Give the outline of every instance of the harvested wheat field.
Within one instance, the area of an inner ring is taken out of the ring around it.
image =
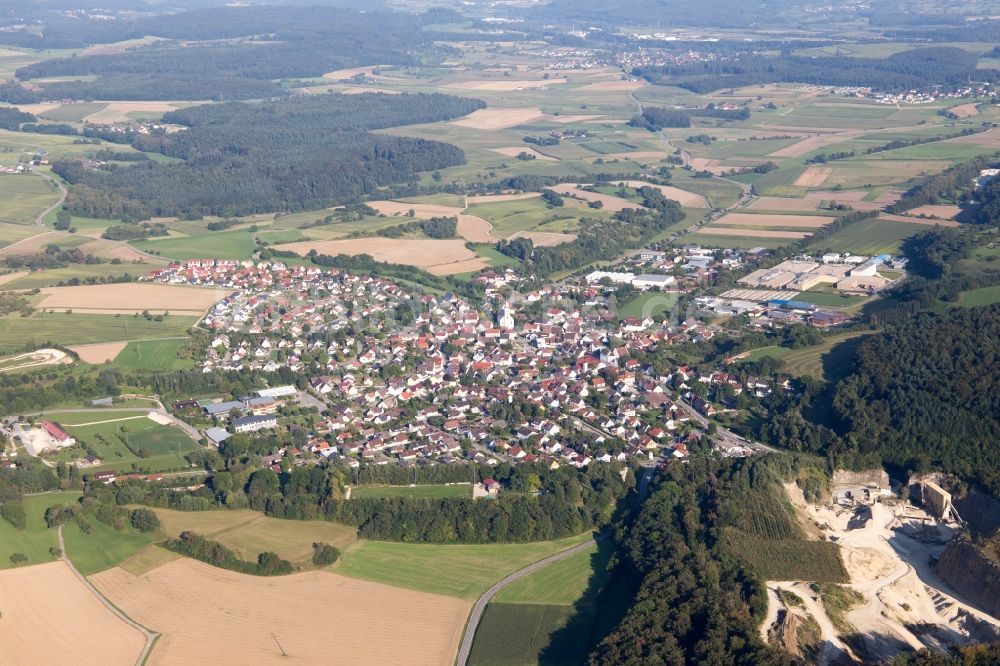
[[[709,208],[710,206],[707,200],[704,196],[677,187],[652,184],[644,181],[632,180],[625,181],[626,186],[633,188],[652,187],[661,191],[666,198],[676,201],[683,207],[696,208]]]
[[[782,158],[790,158],[801,157],[813,151],[839,143],[847,141],[861,134],[861,132],[839,132],[837,133],[812,136],[796,143],[784,147],[769,154],[769,157]]]
[[[665,151],[630,151],[619,153],[611,153],[604,156],[605,161],[610,158],[614,159],[644,161],[659,161],[669,156]]]
[[[774,227],[779,228],[790,227],[810,229],[821,228],[831,223],[835,218],[809,215],[778,215],[735,213],[728,213],[711,224],[720,226],[731,225],[762,227]]]
[[[16,105],[17,108],[23,112],[28,113],[38,116],[50,111],[60,108],[63,105],[59,102],[42,102],[44,103],[20,104]]]
[[[970,144],[983,146],[996,149],[1000,149],[1000,128],[994,128],[987,131],[944,141],[943,143]]]
[[[100,314],[133,313],[147,310],[151,313],[163,313],[168,311],[173,314],[199,315],[230,293],[223,289],[205,288],[143,283],[124,283],[124,284],[59,287],[48,287],[40,289],[44,297],[38,305],[40,309],[60,310],[71,309],[75,312]]]
[[[698,234],[737,237],[782,238],[793,239],[800,239],[812,235],[808,232],[792,231],[781,231],[762,229],[747,229],[729,228],[713,226],[706,226],[698,229]]]
[[[471,215],[461,214],[458,216],[457,231],[458,235],[468,241],[476,243],[494,243],[500,240],[500,239],[492,235],[492,225],[487,221],[479,217]]]
[[[568,80],[564,78],[552,78],[548,79],[524,80],[476,80],[450,83],[441,87],[451,89],[506,92],[530,89],[542,89],[553,85],[564,84]]]
[[[921,216],[934,217],[949,220],[954,219],[962,213],[962,208],[956,205],[925,205],[909,210],[907,215],[914,216]]]
[[[85,117],[84,121],[99,124],[110,124],[118,122],[126,122],[131,120],[128,114],[141,113],[152,115],[159,115],[198,103],[199,102],[186,102],[176,103],[156,101],[112,101],[103,109]],[[210,103],[206,101],[202,103]]]
[[[318,254],[336,255],[341,254],[351,255],[368,254],[378,261],[411,265],[426,268],[466,261],[478,258],[476,254],[467,248],[464,240],[395,239],[380,237],[322,241],[307,241],[278,245],[278,249],[292,251],[304,256],[314,248]]]
[[[628,208],[637,209],[644,208],[640,204],[615,196],[592,192],[578,189],[578,185],[566,183],[554,186],[551,189],[563,196],[575,197],[587,201],[601,201],[603,205],[603,209],[615,212]]]
[[[808,167],[803,174],[798,177],[794,182],[794,186],[807,187],[817,187],[823,184],[832,173],[832,168],[828,167]]]
[[[52,231],[48,231],[20,240],[0,249],[0,256],[6,256],[36,254],[44,250],[47,245],[69,235],[61,232]]]
[[[951,227],[953,228],[961,226],[958,222],[950,219],[937,219],[913,217],[905,215],[885,214],[881,214],[878,219],[916,224],[917,225]]]
[[[107,361],[113,361],[123,349],[127,346],[128,342],[114,342],[110,343],[105,343],[81,345],[68,348],[77,354],[83,362],[93,364],[101,364]]]
[[[135,620],[161,634],[148,663],[177,665],[213,663],[226,664],[338,664],[343,665],[422,664],[437,666],[453,663],[469,606],[466,601],[363,581],[319,571],[276,577],[261,577],[239,574],[185,558],[166,563],[138,577],[117,567],[97,574],[90,579],[103,594]]]
[[[546,116],[538,107],[529,108],[490,108],[478,110],[456,121],[452,121],[452,125],[482,130],[504,129],[533,121]]]
[[[808,211],[817,209],[821,199],[811,198],[791,198],[762,196],[755,199],[746,208],[750,210],[793,211]]]
[[[511,147],[493,148],[490,151],[509,157],[515,157],[522,153],[526,153],[539,160],[546,161],[558,161],[558,159],[554,157],[546,155],[532,148],[516,146]]]
[[[442,205],[399,202],[393,201],[374,201],[367,204],[380,213],[387,215],[399,215],[406,216],[410,210],[414,211],[414,217],[421,219],[427,219],[435,217],[452,217],[458,215],[464,209],[457,207]]]
[[[644,86],[646,82],[639,80],[630,81],[619,80],[615,81],[605,81],[588,84],[579,89],[582,92],[614,91],[630,92],[638,89]]]
[[[904,193],[900,190],[888,190],[876,198],[875,202],[886,205],[892,204],[900,200]]]
[[[14,272],[0,275],[0,285],[9,282],[19,279],[29,274],[27,271],[16,271]]]
[[[522,192],[524,193],[489,195],[472,195],[465,198],[467,206],[478,204],[521,200],[540,197],[540,193],[536,192]]]
[[[490,267],[490,263],[478,256],[477,258],[462,261],[431,266],[426,269],[429,273],[439,276],[457,275],[458,274],[476,272]]]
[[[979,115],[979,111],[976,104],[972,103],[968,103],[949,108],[948,113],[957,118],[965,118]]]
[[[136,663],[145,645],[145,639],[141,633],[118,618],[91,593],[62,560],[48,563],[0,571],[0,651],[3,663],[16,664],[132,665]]]
[[[585,122],[607,117],[603,115],[554,115],[547,119],[555,123],[565,124],[579,122]]]
[[[575,234],[568,234],[553,232],[521,231],[512,235],[510,238],[526,238],[531,240],[534,246],[542,247],[551,246],[555,246],[575,240],[578,236]]]

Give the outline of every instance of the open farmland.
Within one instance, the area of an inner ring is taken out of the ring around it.
[[[713,226],[754,227],[754,232],[759,228],[794,229],[814,229],[821,228],[831,223],[835,218],[821,216],[784,214],[776,215],[741,213],[728,213],[712,223]]]
[[[0,175],[0,222],[24,225],[33,225],[38,216],[58,201],[59,197],[58,191],[45,180],[37,176],[26,174],[20,175]]]
[[[350,255],[367,254],[379,261],[417,266],[435,274],[444,275],[475,270],[486,266],[486,262],[466,247],[464,240],[391,239],[382,237],[293,243],[278,245],[278,249],[292,251],[304,256],[313,250],[320,254],[332,255],[345,254]]]
[[[126,276],[139,277],[160,266],[152,263],[130,263],[114,264],[106,263],[104,264],[76,264],[63,267],[33,271],[19,276],[5,286],[10,289],[31,289],[59,285],[75,278],[82,282],[91,279],[100,279],[110,277],[118,278]]]
[[[93,364],[100,364],[106,362],[115,360],[121,351],[125,348],[128,343],[122,342],[114,342],[110,343],[103,343],[88,345],[78,345],[70,348],[70,350],[77,354],[82,362]]]
[[[484,220],[493,226],[489,233],[494,237],[508,238],[520,232],[540,232],[560,233],[575,230],[578,221],[581,216],[603,216],[599,211],[593,211],[571,200],[561,207],[551,207],[538,197],[471,205],[468,209],[469,213]]]
[[[580,185],[568,184],[560,184],[552,187],[552,189],[561,195],[581,199],[590,202],[601,202],[603,209],[615,212],[628,208],[636,209],[644,207],[639,204],[616,196],[592,192],[580,189]]]
[[[921,225],[875,218],[858,221],[846,226],[827,237],[815,242],[812,246],[817,251],[851,252],[868,255],[897,252],[902,239],[916,234],[925,229]]]
[[[469,604],[461,600],[391,587],[317,571],[272,578],[255,577],[215,568],[183,557],[169,562],[137,577],[118,567],[91,577],[98,589],[133,619],[162,633],[149,659],[150,665],[226,661],[249,664],[285,664],[291,659],[300,664],[329,664],[335,651],[339,663],[374,665],[403,663],[417,665],[440,666],[454,659]],[[331,618],[326,630],[302,618]]]
[[[122,347],[114,358],[115,366],[126,368],[144,369],[168,371],[185,369],[193,366],[193,358],[181,358],[177,355],[185,347],[186,339],[174,339],[139,341],[130,342]]]
[[[746,357],[750,360],[758,360],[764,356],[770,356],[783,362],[782,369],[793,376],[807,376],[832,382],[837,380],[850,371],[850,362],[857,345],[870,331],[840,334],[826,337],[821,344],[795,350],[785,347],[768,347],[755,350]]]
[[[47,313],[37,312],[26,318],[16,317],[0,318],[0,353],[8,353],[22,349],[30,343],[52,342],[67,346],[127,340],[183,336],[196,322],[196,318],[173,315],[165,317],[160,321],[135,316],[73,313],[68,314],[63,312]]]
[[[153,314],[173,313],[188,316],[199,316],[229,293],[222,289],[193,287],[147,283],[127,283],[123,284],[42,288],[43,299],[37,304],[39,309],[60,311],[70,309],[74,312],[96,314],[131,314],[147,311]]]
[[[27,496],[22,501],[26,515],[26,529],[18,530],[6,520],[0,520],[0,570],[14,566],[9,559],[13,553],[21,553],[27,557],[27,564],[32,565],[49,562],[53,560],[49,549],[58,546],[55,530],[47,527],[43,516],[47,508],[54,505],[74,502],[80,497],[80,492],[58,492]],[[4,601],[0,596],[0,606]]]
[[[708,200],[702,195],[682,189],[677,187],[652,184],[644,181],[630,180],[624,181],[626,186],[637,189],[644,187],[651,187],[660,191],[667,198],[678,202],[682,207],[695,208],[710,208]]]
[[[485,131],[508,128],[534,121],[545,116],[538,108],[487,108],[478,110],[456,121],[452,121],[451,125]]]
[[[104,666],[110,664],[134,664],[144,649],[145,639],[141,633],[118,618],[91,593],[63,561],[0,572],[0,602],[3,618],[0,624],[0,642],[3,646],[4,662],[12,664],[47,664],[70,663],[82,665]]]
[[[178,260],[212,258],[221,259],[249,259],[256,249],[251,231],[239,230],[207,233],[193,236],[169,237],[152,239],[131,243],[136,247],[146,252],[172,259]]]

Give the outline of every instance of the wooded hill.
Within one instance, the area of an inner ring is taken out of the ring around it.
[[[380,186],[409,179],[419,171],[439,169],[463,163],[465,154],[457,147],[440,142],[372,134],[367,130],[443,120],[465,115],[484,106],[481,101],[438,94],[366,95],[327,95],[257,103],[238,103],[198,106],[166,114],[163,121],[189,126],[188,131],[133,136],[134,147],[182,159],[183,163],[167,164],[151,161],[132,166],[109,165],[100,170],[87,170],[79,160],[54,161],[53,170],[73,185],[66,206],[80,215],[136,221],[155,216],[241,216],[255,213],[315,209],[359,199]]]

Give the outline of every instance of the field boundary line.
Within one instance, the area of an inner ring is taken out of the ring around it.
[[[507,576],[492,586],[478,599],[471,612],[464,628],[463,636],[456,659],[457,666],[467,666],[475,635],[486,607],[499,592],[514,582],[527,575],[584,550],[596,544],[596,540],[592,538],[586,541],[537,561]]]
[[[130,626],[142,633],[146,640],[144,648],[135,662],[137,666],[143,666],[147,661],[153,647],[160,636],[160,634],[147,628],[134,620],[104,596],[74,565],[67,555],[63,537],[63,525],[59,525],[57,532],[58,541],[62,559],[74,574],[97,599],[116,616]]]
[[[138,419],[147,418],[149,416],[136,415],[138,416],[132,416],[86,423],[70,424],[66,424],[66,427],[80,427],[98,425]]]

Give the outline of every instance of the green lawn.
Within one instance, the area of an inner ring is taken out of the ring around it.
[[[475,599],[493,584],[505,576],[547,556],[591,538],[589,533],[562,540],[521,544],[448,545],[411,544],[370,541],[364,541],[345,551],[342,560],[330,570],[347,576],[374,581],[396,586],[467,599]]]
[[[9,353],[20,350],[30,343],[34,345],[50,342],[68,345],[182,336],[197,322],[196,318],[171,315],[158,322],[141,317],[94,314],[37,313],[26,318],[14,317],[0,318],[0,353]]]
[[[540,198],[525,199],[478,204],[469,207],[466,212],[484,219],[493,225],[493,234],[505,238],[519,231],[530,231],[565,232],[574,230],[580,217],[606,217],[608,213],[588,208],[569,199],[565,199],[565,205],[560,207],[551,207]]]
[[[472,484],[442,484],[440,485],[389,486],[353,486],[351,492],[351,498],[388,498],[393,497],[426,498],[472,497]]]
[[[87,444],[97,452],[107,462],[112,462],[111,458],[120,453],[124,459],[136,458],[128,449],[147,450],[151,456],[160,456],[170,454],[183,454],[194,449],[198,446],[178,427],[161,425],[147,418],[140,413],[133,412],[123,417],[99,414],[88,415],[93,419],[85,423],[98,423],[94,425],[70,425],[65,418],[59,419],[57,414],[49,414],[50,418],[58,420],[62,426],[82,444]],[[128,420],[113,420],[117,418],[123,418]],[[99,421],[113,421],[105,423]]]
[[[251,234],[247,229],[221,232],[207,232],[202,235],[156,239],[136,242],[132,244],[144,251],[168,258],[182,260],[205,258],[230,259],[249,259],[256,249]]]
[[[178,354],[184,347],[187,339],[168,339],[130,342],[118,355],[114,360],[114,364],[118,367],[133,369],[144,369],[169,371],[186,369],[192,367],[194,360],[178,358]]]
[[[66,554],[83,575],[88,576],[117,565],[157,539],[153,534],[139,532],[129,526],[119,531],[91,516],[87,518],[93,528],[91,534],[84,534],[78,525],[74,522],[67,523],[63,528],[63,532]]]
[[[639,296],[619,307],[618,315],[623,318],[627,317],[640,318],[646,316],[651,316],[656,319],[668,314],[677,305],[678,293],[650,291]]]
[[[21,532],[5,520],[0,519],[0,569],[13,567],[9,558],[14,553],[22,553],[28,557],[28,564],[36,564],[53,561],[49,549],[58,546],[56,531],[46,527],[44,519],[45,510],[50,506],[75,502],[81,494],[77,492],[58,492],[27,496],[23,500],[27,516],[27,527]]]

